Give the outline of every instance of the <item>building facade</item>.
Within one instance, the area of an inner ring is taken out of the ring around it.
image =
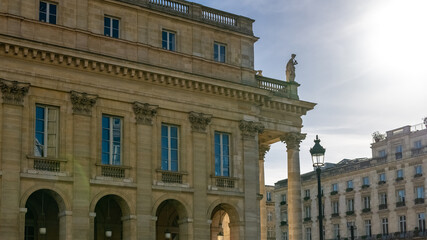
[[[427,125],[420,124],[415,126],[407,126],[389,131],[385,134],[373,133],[374,141],[371,146],[372,152],[372,158],[365,158],[350,160],[344,160],[336,164],[327,164],[321,174],[324,235],[324,239],[351,239],[351,230],[353,225],[353,236],[357,239],[427,239],[425,218],[427,210],[425,187],[427,186],[426,174],[427,170]],[[315,171],[302,175],[302,196],[303,236],[303,240],[319,239],[318,216],[317,179]],[[286,179],[275,183],[276,229],[276,239],[288,240],[288,228],[287,183]]]
[[[269,145],[278,141],[286,141],[292,172],[300,171],[298,149],[301,139],[302,117],[315,105],[298,99],[298,83],[281,81],[257,75],[254,69],[254,43],[259,39],[253,35],[251,19],[181,0],[1,0],[0,5],[0,86],[1,94],[0,125],[0,239],[214,239],[222,235],[227,239],[257,239],[267,234],[260,227],[260,220],[266,215],[259,209],[263,196],[263,156]],[[295,223],[292,232],[298,240],[303,228]],[[295,208],[295,220],[301,218],[299,211]],[[298,189],[298,178],[293,186]],[[297,193],[294,203],[300,200]]]

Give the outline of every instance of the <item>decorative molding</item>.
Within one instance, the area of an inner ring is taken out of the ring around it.
[[[133,108],[135,115],[136,123],[139,124],[148,125],[152,125],[152,121],[155,116],[156,116],[158,107],[157,105],[151,105],[147,103],[134,102],[133,104]]]
[[[24,83],[15,81],[11,81],[3,79],[0,79],[0,87],[2,94],[2,98],[4,103],[16,105],[23,105],[23,100],[25,95],[28,93],[30,85],[29,83]]]
[[[270,150],[270,145],[264,144],[260,144],[259,149],[259,159],[262,160],[265,158],[265,154]]]
[[[71,91],[70,93],[71,101],[73,105],[73,110],[74,114],[85,115],[90,116],[92,113],[92,108],[95,104],[98,97],[97,95],[88,94],[84,92]]]
[[[266,90],[259,88],[259,91],[254,91],[253,87],[245,86],[235,83],[230,83],[229,87],[223,86],[192,80],[186,79],[150,72],[133,67],[103,62],[76,55],[70,55],[48,51],[34,47],[22,46],[9,42],[0,42],[0,51],[11,57],[21,57],[44,62],[55,65],[66,65],[69,67],[79,68],[79,70],[94,71],[130,79],[141,79],[146,81],[150,81],[156,84],[172,86],[178,88],[182,88],[232,98],[257,104],[264,108],[300,115],[304,115],[313,108],[315,104],[302,101],[297,101],[293,103],[287,103],[280,101],[275,101],[271,98],[270,93]],[[285,97],[278,97],[279,100]]]
[[[262,123],[258,122],[249,121],[241,120],[239,126],[240,130],[242,131],[242,135],[245,137],[255,137],[256,134],[261,133],[264,131],[264,127]]]
[[[306,138],[306,134],[304,134],[297,132],[291,132],[286,134],[280,138],[282,142],[286,143],[286,146],[288,150],[295,150],[299,151],[300,145],[301,142]]]
[[[193,131],[202,132],[206,132],[206,129],[208,125],[209,125],[211,121],[212,115],[194,112],[190,112],[189,115],[189,119]]]

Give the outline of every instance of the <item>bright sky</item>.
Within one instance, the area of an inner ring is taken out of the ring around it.
[[[326,148],[325,162],[338,162],[344,158],[371,157],[370,143],[372,142],[371,134],[376,131],[385,132],[402,126],[419,124],[427,114],[427,0],[362,0],[354,1],[332,0],[325,1],[311,0],[193,0],[198,3],[225,11],[255,19],[254,28],[255,35],[260,38],[255,45],[255,70],[263,70],[263,76],[285,80],[285,65],[293,52],[297,55],[296,80],[299,84],[299,99],[319,104],[303,118],[303,133],[307,133],[307,137],[300,146],[301,173],[312,171],[309,149],[314,145],[315,134],[319,135],[322,146]],[[275,143],[267,154],[265,163],[266,183],[272,185],[276,182],[287,177],[286,146],[282,143]]]

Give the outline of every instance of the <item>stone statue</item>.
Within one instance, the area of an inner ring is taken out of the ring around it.
[[[292,54],[291,57],[291,58],[288,62],[286,66],[286,79],[288,82],[292,82],[295,81],[295,65],[296,65],[299,63],[295,60],[296,54]]]

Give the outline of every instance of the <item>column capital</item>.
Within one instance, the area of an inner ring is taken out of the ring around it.
[[[2,98],[4,103],[6,103],[16,105],[23,105],[23,100],[24,96],[28,93],[30,85],[29,83],[24,83],[15,81],[11,81],[3,79],[0,79],[0,89],[2,93]]]
[[[264,160],[265,156],[265,155],[270,149],[270,145],[268,144],[260,144],[259,149],[259,158],[260,160]]]
[[[190,112],[189,115],[189,119],[193,131],[202,132],[206,132],[206,129],[208,125],[209,125],[211,121],[212,115],[194,112]]]
[[[147,103],[134,102],[133,104],[133,108],[135,115],[136,123],[139,124],[148,125],[152,125],[152,121],[155,116],[156,116],[158,107],[157,105],[151,105]]]
[[[74,114],[85,115],[90,116],[92,113],[92,108],[95,104],[98,97],[97,95],[88,94],[84,92],[71,91],[70,94],[71,101],[73,105],[73,112]]]
[[[264,126],[262,123],[258,122],[249,121],[241,120],[239,126],[243,136],[246,137],[255,137],[256,134],[261,133],[264,131]]]
[[[286,143],[286,146],[288,150],[292,149],[293,150],[298,150],[299,152],[300,143],[305,139],[306,135],[298,132],[289,132],[291,133],[287,133],[280,138],[282,142]]]

